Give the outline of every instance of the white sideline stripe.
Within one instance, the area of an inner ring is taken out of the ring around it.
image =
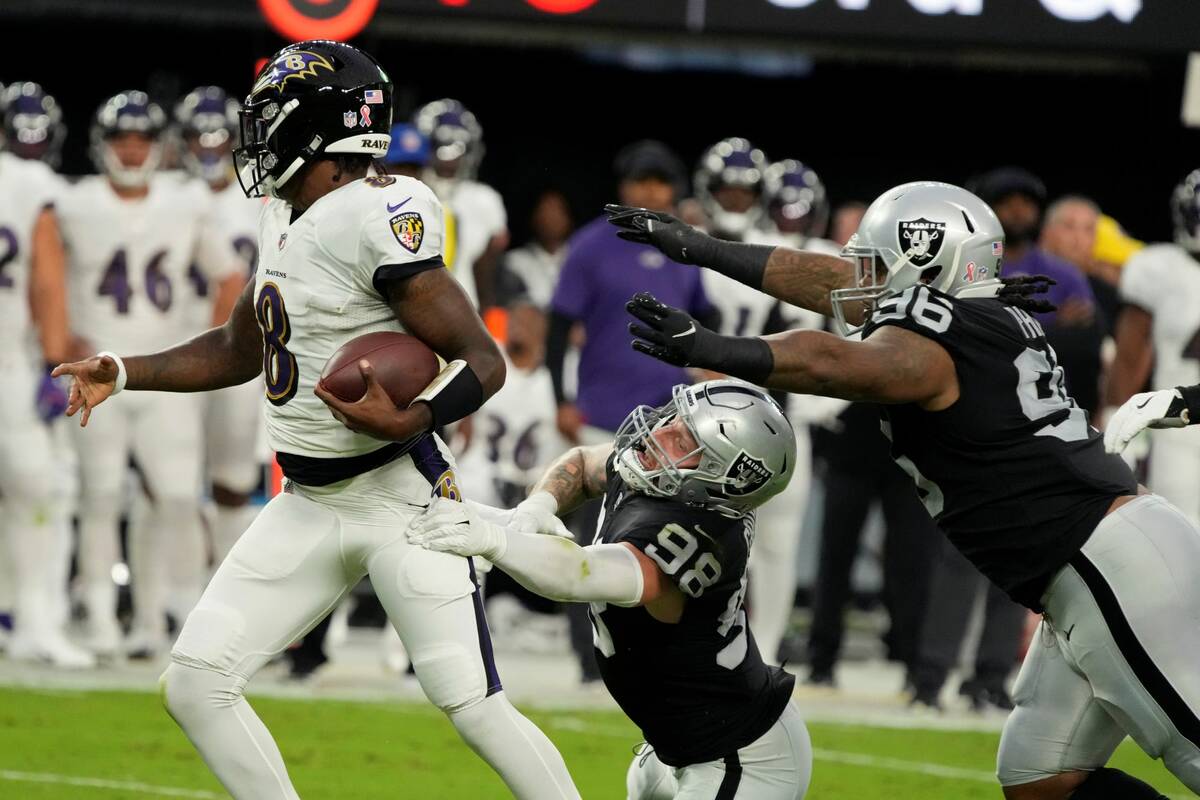
[[[207,791],[153,785],[137,782],[116,781],[104,779],[70,776],[48,773],[34,773],[5,770],[0,770],[0,780],[31,783],[53,784],[128,791],[165,797],[197,798],[201,800],[219,800],[227,796]]]
[[[912,761],[851,752],[813,748],[814,760],[825,761],[886,770],[919,774],[943,778],[997,784],[997,778],[994,772],[954,767],[928,762]],[[615,727],[591,725],[575,717],[568,716],[551,720],[551,725],[562,729],[628,739],[638,737],[638,733],[621,730]],[[1172,800],[1188,800],[1188,795],[1165,795]]]

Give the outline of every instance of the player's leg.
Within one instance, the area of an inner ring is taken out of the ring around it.
[[[522,800],[575,798],[579,796],[560,754],[546,736],[512,706],[503,692],[496,669],[480,594],[475,584],[473,568],[466,559],[413,547],[397,538],[370,555],[367,568],[374,587],[411,660],[418,680],[430,701],[444,711],[466,743],[497,772],[516,797]]]
[[[171,653],[171,663],[160,681],[166,708],[198,750],[204,761],[236,800],[292,800],[297,797],[272,736],[242,695],[245,685],[259,668],[326,616],[361,575],[347,568],[342,557],[339,519],[329,508],[297,495],[283,493],[266,506],[220,566],[195,609],[190,614]]]
[[[674,800],[678,791],[678,783],[675,777],[675,770],[660,761],[652,748],[644,742],[640,750],[635,751],[635,755],[627,771],[626,780],[626,800]]]
[[[1193,791],[1200,791],[1200,670],[1200,628],[1196,624],[1196,609],[1200,607],[1200,530],[1161,497],[1147,496],[1128,503],[1106,517],[1069,566],[1060,572],[1047,591],[1045,603],[1067,660],[1086,676],[1097,699],[1122,728],[1151,756],[1162,759],[1167,768]]]
[[[762,737],[722,760],[689,766],[675,772],[678,783],[677,800],[709,800],[714,797],[723,800],[801,800],[807,792],[812,772],[812,748],[808,731],[795,704],[790,702],[779,719]]]
[[[80,480],[78,568],[88,620],[90,647],[100,655],[114,655],[120,647],[120,630],[116,619],[117,592],[111,571],[120,557],[118,526],[129,453],[130,417],[137,407],[135,395],[121,395],[106,402],[105,408],[92,416],[86,428],[80,428],[72,419],[70,429],[79,464]]]
[[[787,489],[760,508],[756,515],[755,540],[750,552],[749,581],[751,624],[763,658],[769,663],[778,663],[779,650],[794,608],[797,554],[811,480],[811,464],[809,436],[806,431],[796,435],[797,447],[795,471]]]
[[[1015,707],[1004,726],[997,758],[997,775],[1008,800],[1063,800],[1087,777],[1087,773],[1103,766],[1124,736],[1124,732],[1093,693],[1088,681],[1068,663],[1051,628],[1044,621],[1036,632],[1013,688],[1012,697]]]
[[[261,421],[262,384],[256,380],[239,386],[231,387],[215,392],[209,400],[205,431],[208,470],[214,504],[212,534],[215,563],[220,563],[253,519],[254,513],[248,498],[258,485],[261,469],[256,450],[259,426]]]
[[[150,502],[145,523],[130,527],[131,568],[134,609],[133,644],[152,653],[166,646],[166,616],[169,592],[179,593],[178,613],[189,611],[199,599],[207,574],[199,505],[202,470],[202,435],[199,397],[192,395],[157,393],[148,397],[134,425],[133,442],[134,456],[143,476]]]
[[[60,610],[65,601],[66,584],[57,566],[62,522],[61,507],[55,486],[49,430],[34,413],[32,373],[18,365],[0,365],[5,391],[0,397],[0,421],[6,429],[0,440],[0,493],[5,497],[5,542],[15,593],[13,637],[8,646],[9,656],[17,658],[46,659],[62,666],[86,667],[94,665],[92,657],[69,643],[61,631]]]

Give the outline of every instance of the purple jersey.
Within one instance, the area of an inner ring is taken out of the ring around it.
[[[633,320],[624,307],[636,292],[648,291],[663,302],[697,315],[712,313],[712,307],[702,289],[699,269],[670,261],[656,249],[617,238],[616,229],[602,217],[580,229],[571,240],[551,304],[552,310],[585,324],[586,340],[580,359],[578,406],[590,425],[615,431],[632,408],[639,404],[660,405],[670,400],[673,385],[691,382],[686,371],[632,350],[628,325]]]
[[[1029,250],[1025,256],[1018,261],[1004,264],[1002,274],[1008,277],[1024,275],[1044,275],[1056,281],[1055,285],[1044,295],[1045,299],[1059,307],[1070,301],[1082,301],[1095,307],[1095,299],[1091,287],[1082,271],[1073,264],[1035,247]],[[1054,326],[1057,316],[1055,312],[1034,314],[1044,326]]]

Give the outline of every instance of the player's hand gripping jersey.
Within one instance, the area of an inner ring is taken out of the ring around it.
[[[929,338],[945,348],[954,361],[960,390],[959,400],[943,411],[929,413],[915,404],[885,406],[884,432],[891,438],[893,457],[914,479],[925,506],[959,550],[989,578],[1024,605],[1037,610],[1048,578],[1058,571],[1089,537],[1115,497],[1137,493],[1136,481],[1118,457],[1105,454],[1100,434],[1088,425],[1086,414],[1065,392],[1062,371],[1039,323],[1024,311],[992,298],[958,299],[924,286],[917,286],[881,302],[864,330],[864,339],[883,326],[894,325]]]
[[[317,485],[341,478],[310,473],[318,468],[311,459],[336,459],[359,456],[392,447],[391,458],[404,451],[348,429],[331,415],[328,407],[312,393],[327,360],[342,345],[358,336],[379,331],[403,330],[382,292],[386,281],[442,267],[443,219],[441,206],[427,186],[412,178],[387,176],[357,180],[320,198],[298,218],[282,200],[269,200],[260,219],[259,260],[255,280],[255,311],[263,333],[267,428],[272,448],[279,453],[284,472],[302,483]]]
[[[638,725],[662,762],[676,767],[719,759],[758,739],[777,722],[790,697],[795,678],[778,668],[765,666],[753,641],[743,604],[747,586],[746,565],[754,535],[753,515],[736,518],[631,491],[616,471],[611,457],[607,466],[607,489],[595,543],[630,543],[650,557],[687,597],[681,619],[676,624],[657,621],[644,606],[631,608],[593,603],[591,609],[599,666],[608,689],[626,714]]]

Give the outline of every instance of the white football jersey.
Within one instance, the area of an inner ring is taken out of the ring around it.
[[[378,331],[404,331],[375,284],[376,271],[386,267],[393,278],[424,269],[414,266],[435,259],[440,267],[444,240],[442,207],[427,185],[402,175],[357,180],[320,198],[293,222],[291,206],[280,200],[269,200],[263,208],[259,228],[259,257],[255,280],[255,311],[263,333],[267,430],[272,450],[317,458],[337,458],[363,454],[381,448],[381,441],[349,430],[332,416],[329,408],[312,392],[327,361],[342,345],[359,336]]]
[[[456,234],[456,244],[454,257],[447,264],[472,301],[478,304],[474,273],[474,264],[485,251],[492,238],[507,231],[507,217],[502,198],[492,187],[474,180],[460,180],[453,183],[446,203],[455,218]]]
[[[1139,306],[1153,315],[1152,339],[1155,355],[1153,386],[1162,388],[1200,383],[1200,263],[1179,246],[1172,244],[1158,244],[1144,248],[1129,259],[1121,273],[1119,290],[1122,301]]]
[[[505,268],[521,281],[525,288],[525,293],[533,304],[544,310],[548,310],[568,248],[565,244],[554,253],[550,253],[537,242],[533,241],[521,247],[510,250],[505,257]]]
[[[532,371],[518,370],[509,361],[505,385],[472,417],[472,434],[470,446],[457,460],[460,483],[470,496],[485,504],[511,507],[524,498],[526,488],[534,482],[552,460],[569,448],[556,427],[557,407],[549,370],[543,365]]]
[[[233,255],[229,271],[218,280],[223,280],[235,270],[249,279],[253,278],[258,254],[258,221],[264,201],[260,198],[247,198],[236,179],[221,190],[213,193],[211,218],[214,235],[219,236]],[[189,319],[192,330],[203,331],[211,326],[217,285],[209,279],[198,265],[193,264],[189,271],[189,291],[187,297]]]
[[[29,292],[31,265],[32,237],[36,221],[44,208],[55,204],[64,184],[52,170],[41,162],[26,160],[5,152],[0,152],[0,342],[7,348],[23,346],[31,326]]]
[[[68,259],[68,282],[72,331],[87,338],[95,347],[124,354],[153,352],[171,345],[194,332],[188,325],[188,296],[193,292],[189,271],[195,266],[208,281],[217,281],[236,266],[227,242],[215,229],[212,219],[212,194],[203,183],[166,172],[152,176],[147,196],[129,201],[118,196],[105,176],[87,176],[64,192],[57,208]]]

